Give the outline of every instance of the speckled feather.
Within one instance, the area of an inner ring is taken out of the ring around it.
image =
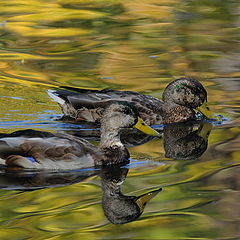
[[[23,130],[8,134],[0,134],[0,158],[6,160],[6,165],[11,166],[15,166],[27,168],[48,169],[69,169],[84,168],[99,165],[108,165],[128,162],[129,155],[128,151],[121,142],[120,137],[120,132],[122,128],[128,128],[134,126],[138,120],[138,114],[135,108],[124,102],[116,102],[111,104],[105,109],[103,118],[101,120],[101,136],[100,147],[96,147],[84,139],[66,134],[58,133],[56,134],[32,130]]]
[[[96,90],[81,89],[69,87],[63,87],[66,89],[50,90],[52,94],[58,97],[60,101],[57,101],[61,107],[62,111],[66,117],[68,116],[78,121],[84,120],[91,122],[99,122],[106,106],[112,101],[119,100],[129,102],[135,106],[139,112],[140,117],[148,124],[164,124],[174,122],[183,122],[194,118],[195,114],[193,108],[199,107],[207,98],[207,93],[201,83],[194,79],[188,78],[181,78],[173,81],[165,88],[163,95],[163,101],[151,96],[131,91],[118,91],[106,89],[100,91]]]

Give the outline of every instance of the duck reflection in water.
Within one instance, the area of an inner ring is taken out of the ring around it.
[[[109,166],[103,167],[100,174],[101,178],[103,195],[102,196],[102,206],[105,214],[109,221],[115,224],[122,224],[130,222],[135,220],[142,214],[145,207],[147,203],[159,193],[162,189],[160,188],[156,190],[149,192],[139,196],[128,196],[124,195],[121,191],[121,186],[127,176],[128,170],[127,168],[122,168],[116,165],[114,166]]]
[[[194,130],[194,122],[189,122],[184,124],[182,123],[170,124],[165,126],[163,130],[163,142],[165,153],[165,157],[170,158],[182,160],[186,160],[195,159],[199,157],[206,151],[208,144],[208,137],[212,129],[212,125],[208,122],[202,122],[198,128],[198,129]]]
[[[126,166],[114,165],[110,166],[103,166],[99,169],[89,169],[77,171],[65,172],[56,172],[58,173],[43,171],[37,171],[22,170],[11,168],[2,168],[0,172],[0,182],[1,188],[11,190],[31,191],[44,188],[65,186],[83,181],[88,178],[94,176],[99,175],[101,179],[102,193],[102,206],[105,215],[112,224],[122,224],[133,221],[140,217],[147,203],[161,191],[161,188],[146,193],[139,196],[126,196],[121,191],[121,187],[127,176],[129,170]]]

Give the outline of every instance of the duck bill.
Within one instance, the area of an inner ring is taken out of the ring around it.
[[[200,112],[205,116],[208,118],[213,118],[213,114],[210,110],[206,101],[201,105],[202,106],[196,108],[196,110]]]
[[[205,123],[199,128],[201,129],[197,130],[196,134],[201,137],[206,141],[208,140],[208,137],[211,131],[212,127],[211,123]]]
[[[137,129],[141,131],[146,134],[153,136],[157,136],[159,137],[162,135],[155,130],[149,126],[139,117],[138,116],[138,120],[137,123],[133,126]]]
[[[144,209],[144,208],[149,201],[153,198],[161,191],[162,191],[162,188],[160,188],[160,189],[152,191],[142,195],[137,198],[136,202],[139,207],[141,211],[141,213]]]

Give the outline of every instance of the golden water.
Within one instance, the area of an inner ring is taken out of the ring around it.
[[[215,123],[208,140],[208,148],[202,156],[191,160],[179,160],[165,157],[162,139],[155,139],[145,144],[130,148],[131,157],[136,160],[131,163],[127,177],[122,185],[122,193],[137,196],[162,186],[163,190],[148,203],[142,215],[135,221],[121,225],[113,225],[104,215],[101,202],[102,194],[100,177],[88,171],[77,183],[59,187],[54,187],[33,191],[14,190],[17,186],[28,187],[31,183],[11,182],[11,177],[3,169],[0,176],[1,195],[0,200],[0,239],[168,239],[239,239],[239,163],[240,155],[239,124],[240,95],[239,48],[240,6],[237,0],[219,1],[215,0],[193,1],[167,0],[52,0],[13,0],[0,2],[0,132],[9,133],[16,130],[30,128],[50,131],[77,130],[79,126],[53,121],[60,113],[60,109],[47,95],[46,90],[63,85],[99,89],[108,88],[139,91],[160,98],[163,90],[167,83],[180,76],[191,76],[199,79],[208,91],[208,100],[213,111],[224,116],[225,120],[219,124]],[[45,177],[32,172],[32,181],[40,181]]]

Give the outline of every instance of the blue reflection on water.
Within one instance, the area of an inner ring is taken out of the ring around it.
[[[18,100],[25,100],[23,98],[10,96],[0,96],[2,98],[8,98]]]

